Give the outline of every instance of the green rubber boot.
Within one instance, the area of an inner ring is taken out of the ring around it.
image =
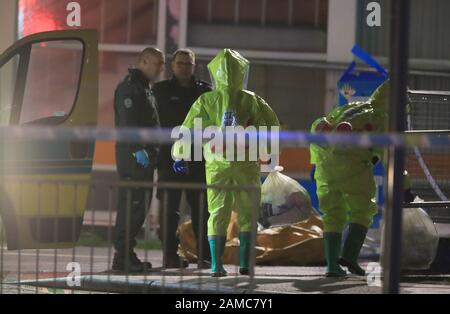
[[[353,223],[349,225],[349,231],[347,239],[345,241],[341,257],[339,260],[340,265],[348,268],[351,273],[361,276],[365,276],[365,271],[359,265],[357,261],[361,249],[365,240],[368,229],[360,224],[355,224]]]
[[[242,275],[249,275],[249,260],[251,240],[251,233],[249,232],[240,232],[239,235],[240,246],[239,250],[240,262],[240,266],[239,273]]]
[[[223,267],[223,257],[225,248],[226,240],[226,236],[208,236],[209,243],[211,256],[211,277],[222,277],[227,276],[227,273]]]
[[[342,234],[334,232],[326,232],[323,234],[324,242],[324,250],[325,256],[327,263],[326,277],[342,277],[346,275],[346,271],[342,269],[339,265],[338,261],[341,248]]]

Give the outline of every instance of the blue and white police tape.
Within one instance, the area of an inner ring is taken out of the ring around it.
[[[249,132],[236,130],[232,132],[224,132],[226,137],[253,137],[277,139],[282,147],[307,147],[311,144],[317,144],[329,146],[385,147],[389,146],[402,147],[443,147],[450,146],[450,130],[432,131],[407,131],[403,133],[388,133],[384,134],[362,133],[339,134],[335,133],[316,133],[287,131],[275,132]],[[173,129],[167,128],[109,128],[75,127],[29,126],[10,126],[8,127],[0,127],[0,142],[23,140],[62,141],[109,141],[137,143],[171,144],[179,138],[173,138]],[[201,137],[204,142],[209,140],[202,130],[191,131],[191,137]]]

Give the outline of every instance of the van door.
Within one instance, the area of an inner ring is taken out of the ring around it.
[[[34,140],[8,140],[8,128],[4,128],[0,136],[0,212],[5,230],[8,249],[51,248],[72,247],[77,242],[80,232],[88,195],[94,152],[94,142]],[[66,30],[39,33],[21,39],[0,55],[0,126],[54,126],[56,135],[58,127],[97,126],[98,85],[98,47],[97,32],[93,30]]]

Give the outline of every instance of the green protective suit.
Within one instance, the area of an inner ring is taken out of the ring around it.
[[[311,156],[311,163],[316,165],[315,177],[317,184],[317,193],[319,200],[320,209],[324,214],[323,218],[324,224],[324,232],[342,232],[347,222],[369,227],[377,210],[376,204],[374,199],[376,188],[372,172],[372,160],[375,154],[381,159],[382,151],[372,149],[355,147],[321,146],[312,144],[310,148]],[[350,103],[344,106],[336,108],[325,117],[331,125],[333,131],[340,122],[349,122],[354,132],[370,131],[379,133],[387,131],[387,114],[389,94],[389,80],[377,89],[367,102],[360,102]],[[315,132],[319,119],[313,123],[311,132]]]
[[[190,129],[194,128],[194,119],[201,118],[203,129],[212,125],[223,129],[225,120],[227,125],[248,126],[280,126],[276,115],[266,102],[255,93],[245,90],[249,69],[249,62],[236,51],[224,49],[207,65],[214,83],[214,90],[200,96],[193,105],[184,121],[183,126]],[[207,193],[208,205],[210,216],[208,222],[208,237],[215,236],[226,236],[232,210],[236,209],[238,216],[238,223],[240,232],[251,232],[251,219],[253,210],[258,215],[261,196],[260,187],[260,164],[256,161],[244,161],[210,160],[206,157],[206,177],[208,186],[216,184],[229,186],[234,189],[208,189]],[[206,143],[204,147],[205,157],[218,153],[211,147],[210,143]],[[239,190],[239,186],[252,185],[257,187],[256,193],[243,190]]]

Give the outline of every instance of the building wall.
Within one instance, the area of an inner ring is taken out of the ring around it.
[[[294,130],[309,130],[312,121],[333,107],[336,99],[336,83],[342,71],[326,67],[337,63],[344,67],[352,58],[350,50],[355,41],[375,56],[387,56],[389,32],[389,0],[380,0],[382,11],[382,27],[367,27],[366,22],[366,0],[178,0],[80,0],[82,11],[82,28],[96,28],[99,32],[100,44],[100,89],[99,126],[113,126],[113,89],[134,63],[140,50],[147,46],[157,46],[169,53],[178,46],[193,48],[198,55],[197,75],[202,79],[210,80],[205,66],[220,48],[229,47],[239,49],[251,62],[249,88],[264,97],[277,113],[286,128]],[[449,22],[445,15],[449,8],[449,0],[433,0],[433,5],[427,0],[412,0],[412,24],[411,57],[418,59],[421,67],[434,66],[438,68],[447,65],[441,62],[450,52],[450,44],[446,37],[446,30],[450,28]],[[69,0],[19,0],[19,14],[21,35],[44,30],[65,28],[66,6]],[[449,80],[441,77],[411,74],[410,87],[416,89],[450,89]],[[164,77],[170,75],[169,63]],[[436,61],[434,65],[423,61]]]
[[[251,69],[248,88],[263,96],[277,113],[285,129],[300,130],[309,130],[311,122],[318,116],[323,114],[326,89],[326,74],[324,70],[303,68],[295,65],[295,61],[302,60],[325,59],[327,48],[328,1],[318,0],[265,0],[234,0],[228,1],[190,0],[187,16],[187,45],[199,53],[199,57],[206,63],[220,48],[231,48],[240,51],[251,63]],[[199,70],[201,78],[208,78],[208,74]]]
[[[292,59],[303,58],[305,53],[316,59],[327,53],[328,0],[191,0],[183,13],[183,2],[179,0],[158,1],[154,0],[79,0],[82,11],[81,20],[81,28],[94,28],[98,30],[100,43],[100,89],[99,126],[113,126],[113,114],[112,105],[114,88],[127,72],[127,68],[132,67],[140,50],[147,45],[156,46],[158,42],[158,33],[161,19],[159,6],[162,2],[167,5],[167,23],[164,42],[177,42],[184,37],[186,46],[193,47],[198,56],[206,64],[214,54],[204,54],[201,49],[210,48],[218,50],[225,47],[239,49],[252,63],[249,87],[266,98],[289,128],[307,130],[316,116],[322,114],[325,91],[325,72],[321,70],[308,69],[292,66]],[[19,35],[24,36],[37,32],[55,29],[66,29],[67,4],[70,0],[19,0]],[[185,35],[182,28],[172,28],[169,22],[180,23],[186,21]],[[209,75],[203,72],[200,64],[198,74],[203,79],[209,80]],[[248,54],[249,50],[264,55],[258,57]],[[278,53],[295,54],[288,59]],[[174,49],[172,45],[164,45],[160,48]],[[165,77],[170,75],[168,66]]]
[[[450,29],[450,20],[448,17],[450,10],[450,1],[446,0],[411,0],[410,31],[410,58],[431,59],[439,59],[443,60],[448,59],[450,52],[450,42],[448,39],[448,33]],[[382,27],[369,27],[366,23],[366,7],[370,0],[362,0],[358,2],[358,13],[357,17],[358,23],[357,33],[358,41],[362,47],[366,49],[371,53],[378,56],[389,56],[389,51],[390,21],[389,22],[390,4],[390,0],[379,0],[381,8]]]
[[[411,0],[410,31],[410,47],[409,51],[411,62],[411,67],[416,69],[423,68],[446,72],[450,71],[450,40],[448,40],[448,33],[450,30],[450,20],[448,17],[450,10],[450,1],[446,0],[435,0],[431,1],[423,0]],[[366,7],[369,0],[358,1],[357,30],[357,42],[366,50],[370,53],[376,56],[385,57],[389,57],[390,19],[390,1],[386,0],[380,0],[382,27],[369,27],[366,23]],[[446,76],[426,75],[417,75],[411,74],[409,81],[409,88],[414,89],[439,90],[450,90],[450,77]],[[388,59],[384,59],[386,65]]]

